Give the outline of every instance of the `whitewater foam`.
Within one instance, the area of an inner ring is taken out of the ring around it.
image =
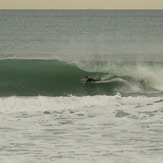
[[[140,96],[136,97],[121,97],[119,94],[114,96],[88,96],[78,97],[74,96],[64,97],[46,97],[42,96],[38,97],[6,97],[0,98],[0,120],[2,123],[0,124],[1,132],[0,139],[2,148],[1,149],[3,156],[8,156],[7,160],[4,158],[3,162],[15,162],[11,159],[16,158],[17,161],[23,162],[31,162],[27,160],[31,158],[36,162],[40,163],[40,160],[46,162],[46,158],[48,157],[48,161],[58,162],[72,162],[77,163],[83,162],[87,163],[96,162],[108,162],[106,161],[124,163],[126,162],[137,163],[141,160],[145,162],[150,161],[154,163],[157,161],[151,157],[161,155],[163,142],[162,141],[162,121],[163,99],[160,97],[144,97]],[[24,160],[21,160],[19,156],[24,156]],[[118,156],[110,159],[111,158],[109,156]],[[108,156],[105,161],[104,156]],[[137,154],[140,158],[135,157]],[[73,158],[69,159],[65,160],[65,158]],[[96,158],[93,161],[92,158]],[[149,157],[150,154],[151,160]]]
[[[117,96],[104,96],[106,95],[100,96],[87,96],[81,97],[71,96],[71,95],[68,97],[48,97],[44,96],[30,97],[18,97],[14,96],[12,97],[8,97],[0,98],[0,104],[1,102],[0,111],[2,113],[22,112],[45,111],[59,111],[71,109],[92,108],[103,107],[107,106],[111,106],[116,105],[116,104],[121,98],[120,94],[115,95]]]
[[[93,108],[91,109],[109,107],[107,108],[117,107],[125,105],[139,105],[140,102],[142,106],[143,105],[146,105],[148,103],[152,103],[152,105],[160,105],[161,108],[162,101],[162,97],[145,97],[141,96],[135,97],[128,96],[130,97],[122,97],[118,92],[117,95],[113,96],[100,95],[94,96],[87,96],[79,97],[75,96],[59,97],[48,97],[44,96],[28,97],[19,97],[15,96],[11,97],[6,97],[0,98],[0,104],[1,102],[0,108],[0,112],[3,113],[24,112],[36,112],[43,111],[41,112],[48,111],[59,111],[72,109],[76,109]],[[161,101],[157,103],[154,102],[157,101]]]

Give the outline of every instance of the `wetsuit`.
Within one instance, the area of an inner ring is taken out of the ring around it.
[[[92,83],[90,82],[100,81],[100,79],[88,78],[86,81],[86,83]]]

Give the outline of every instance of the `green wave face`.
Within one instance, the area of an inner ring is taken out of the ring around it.
[[[3,96],[14,96],[12,95],[21,96],[35,96],[39,95],[52,96],[57,96],[78,95],[78,96],[85,95],[104,94],[108,92],[99,90],[94,84],[88,86],[83,83],[81,79],[83,79],[88,73],[80,69],[74,65],[67,64],[67,63],[54,60],[0,60],[0,95]]]
[[[162,91],[162,80],[160,74],[162,71],[163,63],[151,63],[139,64],[139,66],[135,63],[121,63],[89,62],[84,62],[70,64],[62,62],[55,60],[18,60],[0,60],[0,96],[36,96],[40,95],[47,96],[63,96],[74,95],[78,96],[89,95],[111,95],[117,92],[128,93],[141,93],[148,92],[152,90]],[[95,78],[101,78],[101,81],[95,83],[89,84],[85,84],[84,77],[87,75],[91,76]],[[156,78],[159,77],[159,79]]]
[[[69,65],[61,62],[56,61],[36,60],[2,60],[4,61],[0,61],[0,92],[1,96],[20,95],[28,95],[44,95],[57,96],[66,94],[70,94],[78,90],[77,89],[81,85],[79,80],[83,73],[84,76],[84,72],[83,72],[74,66]]]

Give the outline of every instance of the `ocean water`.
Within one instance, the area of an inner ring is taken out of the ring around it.
[[[5,163],[32,163],[30,162],[41,163],[132,163],[163,163],[163,43],[163,10],[122,10],[0,10],[0,133],[0,162]],[[90,84],[85,84],[84,77],[89,76],[102,79],[100,81]]]

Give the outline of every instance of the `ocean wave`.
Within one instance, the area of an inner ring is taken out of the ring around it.
[[[163,62],[113,62],[91,61],[77,61],[77,62],[53,60],[44,60],[32,59],[28,60],[22,59],[8,59],[6,60],[0,60],[0,96],[37,96],[41,95],[46,96],[62,96],[73,95],[77,96],[96,95],[114,95],[117,91],[127,95],[138,94],[147,94],[145,95],[154,94],[162,94],[163,88],[163,79],[162,75],[163,71]],[[102,80],[92,84],[86,85],[84,78],[87,75],[95,78],[99,78]]]

